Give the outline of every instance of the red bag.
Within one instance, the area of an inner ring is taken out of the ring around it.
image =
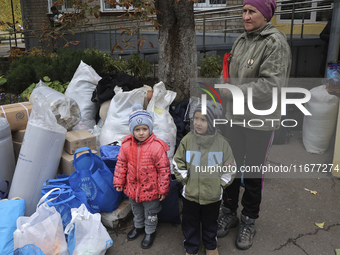
[[[228,60],[231,54],[232,53],[225,53],[223,61],[223,78],[226,83],[230,82],[229,81],[229,64]]]

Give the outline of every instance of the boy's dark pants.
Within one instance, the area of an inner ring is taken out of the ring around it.
[[[221,201],[206,205],[201,205],[183,198],[182,223],[182,231],[185,238],[184,243],[185,248],[187,253],[192,254],[198,253],[199,248],[201,241],[201,225],[202,227],[202,238],[203,244],[207,250],[212,250],[216,249],[217,243],[216,241],[217,237],[217,229],[218,225],[217,221],[219,213],[220,203]]]

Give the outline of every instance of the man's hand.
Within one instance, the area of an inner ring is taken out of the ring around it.
[[[159,194],[159,201],[161,201],[165,199],[165,195],[163,195]]]
[[[123,191],[123,187],[117,187],[119,186],[115,187],[118,192]]]
[[[220,91],[223,97],[227,97],[228,93],[228,89],[224,88],[220,88]]]

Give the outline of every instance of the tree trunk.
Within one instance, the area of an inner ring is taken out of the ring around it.
[[[160,13],[157,14],[157,19],[160,25],[159,30],[159,36],[158,40],[159,46],[159,58],[158,62],[159,68],[159,80],[164,82],[167,88],[178,93],[174,104],[179,103],[190,96],[190,78],[197,78],[197,53],[195,27],[193,1],[187,0],[180,0],[175,4],[176,0],[156,0],[155,7]]]

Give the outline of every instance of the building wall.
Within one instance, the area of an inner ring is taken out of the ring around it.
[[[47,17],[48,9],[48,5],[47,0],[41,1],[43,0],[22,0],[21,2],[23,14],[23,19],[24,27],[31,30],[39,29],[43,24],[44,26],[44,21],[49,22],[48,15]]]
[[[304,24],[303,26],[300,24],[294,24],[293,29],[293,35],[300,35],[303,29],[303,34],[306,35],[319,35],[326,25],[328,21],[323,21],[325,22],[321,22],[314,24]],[[277,22],[277,18],[278,17],[274,16],[271,21],[274,26],[279,30],[288,35],[291,33],[291,24],[289,23],[279,23]]]
[[[48,4],[47,0],[22,0],[21,3],[23,7],[23,19],[29,30],[34,30],[38,29],[46,23],[44,22],[49,22],[48,18],[49,16]],[[242,31],[242,18],[234,19],[226,21],[221,21],[205,22],[205,32],[219,32],[236,33]],[[120,20],[119,16],[123,13],[100,13],[100,17],[89,16],[89,24],[107,23],[95,28],[99,30],[107,29],[122,26],[114,23]],[[326,25],[326,21],[315,24],[305,24],[303,28],[304,34],[313,35],[318,35]],[[291,33],[290,24],[277,23],[275,15],[272,20],[273,25],[277,26],[278,29],[287,34]],[[241,6],[244,0],[227,0],[227,7],[237,6]],[[294,24],[293,34],[298,35],[301,33],[301,25]],[[196,28],[197,32],[203,32],[203,22],[196,22]],[[204,15],[206,19],[224,16],[220,14],[207,14]],[[100,0],[96,0],[88,4],[93,7],[100,4]],[[241,16],[242,12],[238,11],[225,16],[236,15]],[[203,19],[203,14],[201,15],[196,15],[196,19]],[[147,31],[155,31],[151,28],[148,28]]]

